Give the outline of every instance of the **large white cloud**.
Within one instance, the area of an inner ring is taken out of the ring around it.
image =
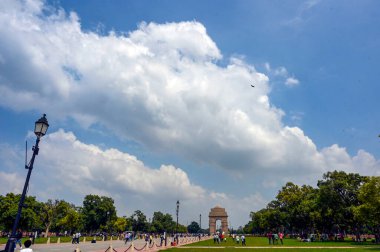
[[[370,154],[361,149],[355,157],[350,156],[345,149],[336,145],[319,149],[301,128],[284,125],[282,119],[284,112],[269,101],[269,78],[241,59],[231,58],[228,65],[223,66],[218,63],[223,56],[200,22],[186,22],[161,24],[143,23],[134,31],[124,34],[113,32],[106,36],[82,31],[80,21],[76,14],[53,9],[36,0],[20,1],[3,0],[0,5],[0,106],[18,110],[33,109],[48,113],[53,120],[73,118],[85,128],[95,124],[102,125],[122,139],[132,140],[153,151],[172,153],[208,167],[214,167],[234,174],[236,178],[246,179],[254,174],[255,182],[267,186],[279,186],[288,180],[303,182],[315,181],[324,172],[335,169],[358,171],[370,175],[378,174],[380,163]],[[65,176],[64,184],[55,183],[51,190],[60,190],[59,186],[69,187],[71,191],[81,192],[85,190],[109,195],[115,182],[121,191],[132,192],[139,187],[138,197],[149,197],[157,187],[165,194],[171,195],[174,186],[189,199],[205,194],[204,189],[192,184],[183,170],[165,164],[157,170],[147,168],[137,158],[113,149],[103,151],[96,147],[77,142],[72,134],[62,132],[51,135],[50,142],[57,136],[67,148],[49,148],[51,159],[47,161],[57,168],[50,176]],[[135,176],[137,171],[144,171],[146,176]],[[64,159],[65,151],[69,152],[71,159]],[[289,77],[285,68],[279,68],[285,75]],[[78,154],[73,153],[70,148],[78,149]],[[117,176],[107,172],[110,168]],[[250,88],[253,81],[256,88]],[[249,191],[244,197],[251,197]],[[85,160],[81,163],[81,154]]]
[[[183,170],[170,165],[163,165],[158,169],[152,169],[146,166],[134,156],[122,152],[116,149],[112,149],[102,150],[96,146],[83,143],[76,139],[75,135],[71,133],[66,133],[61,130],[57,132],[49,135],[44,141],[44,145],[40,151],[41,161],[44,165],[43,172],[49,180],[54,179],[61,182],[73,192],[84,194],[85,190],[103,190],[102,194],[109,192],[116,192],[119,190],[126,193],[138,193],[147,197],[161,193],[173,198],[179,194],[184,199],[192,199],[205,194],[204,190],[200,187],[191,184],[187,175]],[[87,194],[95,192],[88,191]]]
[[[121,137],[132,139],[150,148],[179,153],[202,163],[210,164],[226,169],[251,169],[255,163],[257,169],[282,165],[284,152],[289,147],[282,134],[283,128],[281,120],[283,112],[270,104],[268,96],[269,89],[267,77],[239,59],[232,59],[227,67],[218,66],[215,62],[222,57],[219,50],[207,34],[204,26],[196,22],[189,22],[162,24],[144,24],[127,36],[111,34],[107,36],[83,32],[78,19],[73,12],[67,17],[63,11],[55,12],[49,16],[42,16],[42,5],[34,4],[31,10],[14,4],[3,6],[0,19],[2,27],[1,37],[6,38],[0,47],[2,57],[0,93],[4,98],[0,103],[13,109],[32,108],[38,109],[45,108],[50,115],[62,117],[72,116],[85,126],[98,123],[110,128]],[[299,134],[300,140],[293,139],[294,144],[304,143],[304,136]],[[255,90],[250,87],[252,80],[257,83]],[[277,153],[273,153],[274,146],[278,146]]]
[[[37,196],[39,200],[45,201],[49,199],[63,199],[81,206],[84,195],[95,194],[108,196],[115,199],[119,215],[130,215],[133,211],[140,209],[150,217],[153,211],[159,211],[173,213],[176,200],[181,200],[181,223],[185,224],[194,220],[198,220],[197,216],[200,212],[206,217],[210,208],[216,205],[223,205],[228,211],[233,209],[229,214],[235,225],[241,225],[247,222],[249,211],[253,209],[248,200],[254,199],[261,207],[265,202],[260,193],[242,197],[212,190],[208,190],[192,183],[185,171],[172,165],[162,165],[158,168],[152,168],[147,166],[136,157],[115,149],[102,149],[97,146],[84,143],[77,139],[73,133],[60,130],[44,137],[40,145],[39,154],[35,162],[35,167],[31,177],[29,194]],[[19,154],[23,151],[15,147],[2,145],[0,150],[7,155],[0,155],[0,162],[6,164],[7,169],[0,172],[0,196],[9,192],[20,193],[25,179],[22,167],[23,157]],[[247,203],[236,207],[240,201]],[[12,153],[19,155],[9,155]]]

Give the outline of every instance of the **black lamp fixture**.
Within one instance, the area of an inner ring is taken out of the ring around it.
[[[22,208],[24,207],[24,201],[25,199],[28,186],[36,155],[38,155],[40,138],[44,136],[46,133],[49,126],[48,122],[46,118],[46,114],[42,114],[44,115],[40,119],[35,122],[35,126],[34,133],[35,133],[37,137],[35,146],[33,146],[32,151],[33,149],[33,154],[31,159],[28,165],[25,165],[25,168],[28,169],[28,172],[21,197],[19,202],[17,215],[12,229],[12,232],[8,240],[4,251],[7,252],[14,252],[16,243],[16,233],[17,227],[21,217]]]
[[[46,114],[43,114],[43,117],[42,117],[38,120],[35,122],[35,128],[34,132],[38,138],[39,138],[45,135],[49,126],[48,122],[46,118]]]

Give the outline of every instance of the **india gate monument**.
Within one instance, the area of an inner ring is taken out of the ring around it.
[[[217,207],[212,208],[209,214],[209,229],[210,234],[212,234],[216,233],[216,221],[220,220],[221,222],[221,228],[222,232],[228,233],[228,216],[225,210],[226,209],[219,206],[215,206]]]

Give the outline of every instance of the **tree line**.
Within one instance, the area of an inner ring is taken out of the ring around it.
[[[118,233],[126,231],[157,233],[167,232],[171,233],[176,232],[187,232],[187,228],[179,223],[177,228],[177,224],[173,219],[172,215],[163,213],[158,211],[153,213],[152,220],[148,222],[145,214],[141,210],[136,210],[132,215],[119,217],[114,204],[114,200],[110,197],[94,195],[86,195],[81,206],[77,206],[64,200],[53,200],[49,199],[47,202],[40,202],[33,196],[26,197],[21,217],[18,228],[24,231],[35,231],[44,232],[45,236],[50,232],[63,234],[65,233],[70,234],[78,231],[91,234],[100,232],[113,233]],[[9,193],[4,196],[0,194],[0,231],[9,232],[12,228],[17,213],[18,205],[21,195]]]
[[[267,204],[266,208],[250,213],[251,220],[244,226],[244,232],[249,233],[265,233],[269,231],[284,231],[288,233],[349,233],[353,234],[362,233],[378,233],[380,226],[380,177],[374,177],[364,176],[354,173],[346,173],[342,171],[335,171],[325,173],[322,180],[319,180],[316,188],[308,185],[299,186],[291,182],[286,183],[278,193],[275,199]]]

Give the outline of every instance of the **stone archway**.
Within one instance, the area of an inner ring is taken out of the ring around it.
[[[209,214],[209,230],[210,234],[214,234],[216,231],[216,221],[219,220],[221,221],[221,228],[222,232],[227,233],[228,233],[228,216],[225,210],[226,209],[219,206],[215,206],[217,207],[212,208]]]

